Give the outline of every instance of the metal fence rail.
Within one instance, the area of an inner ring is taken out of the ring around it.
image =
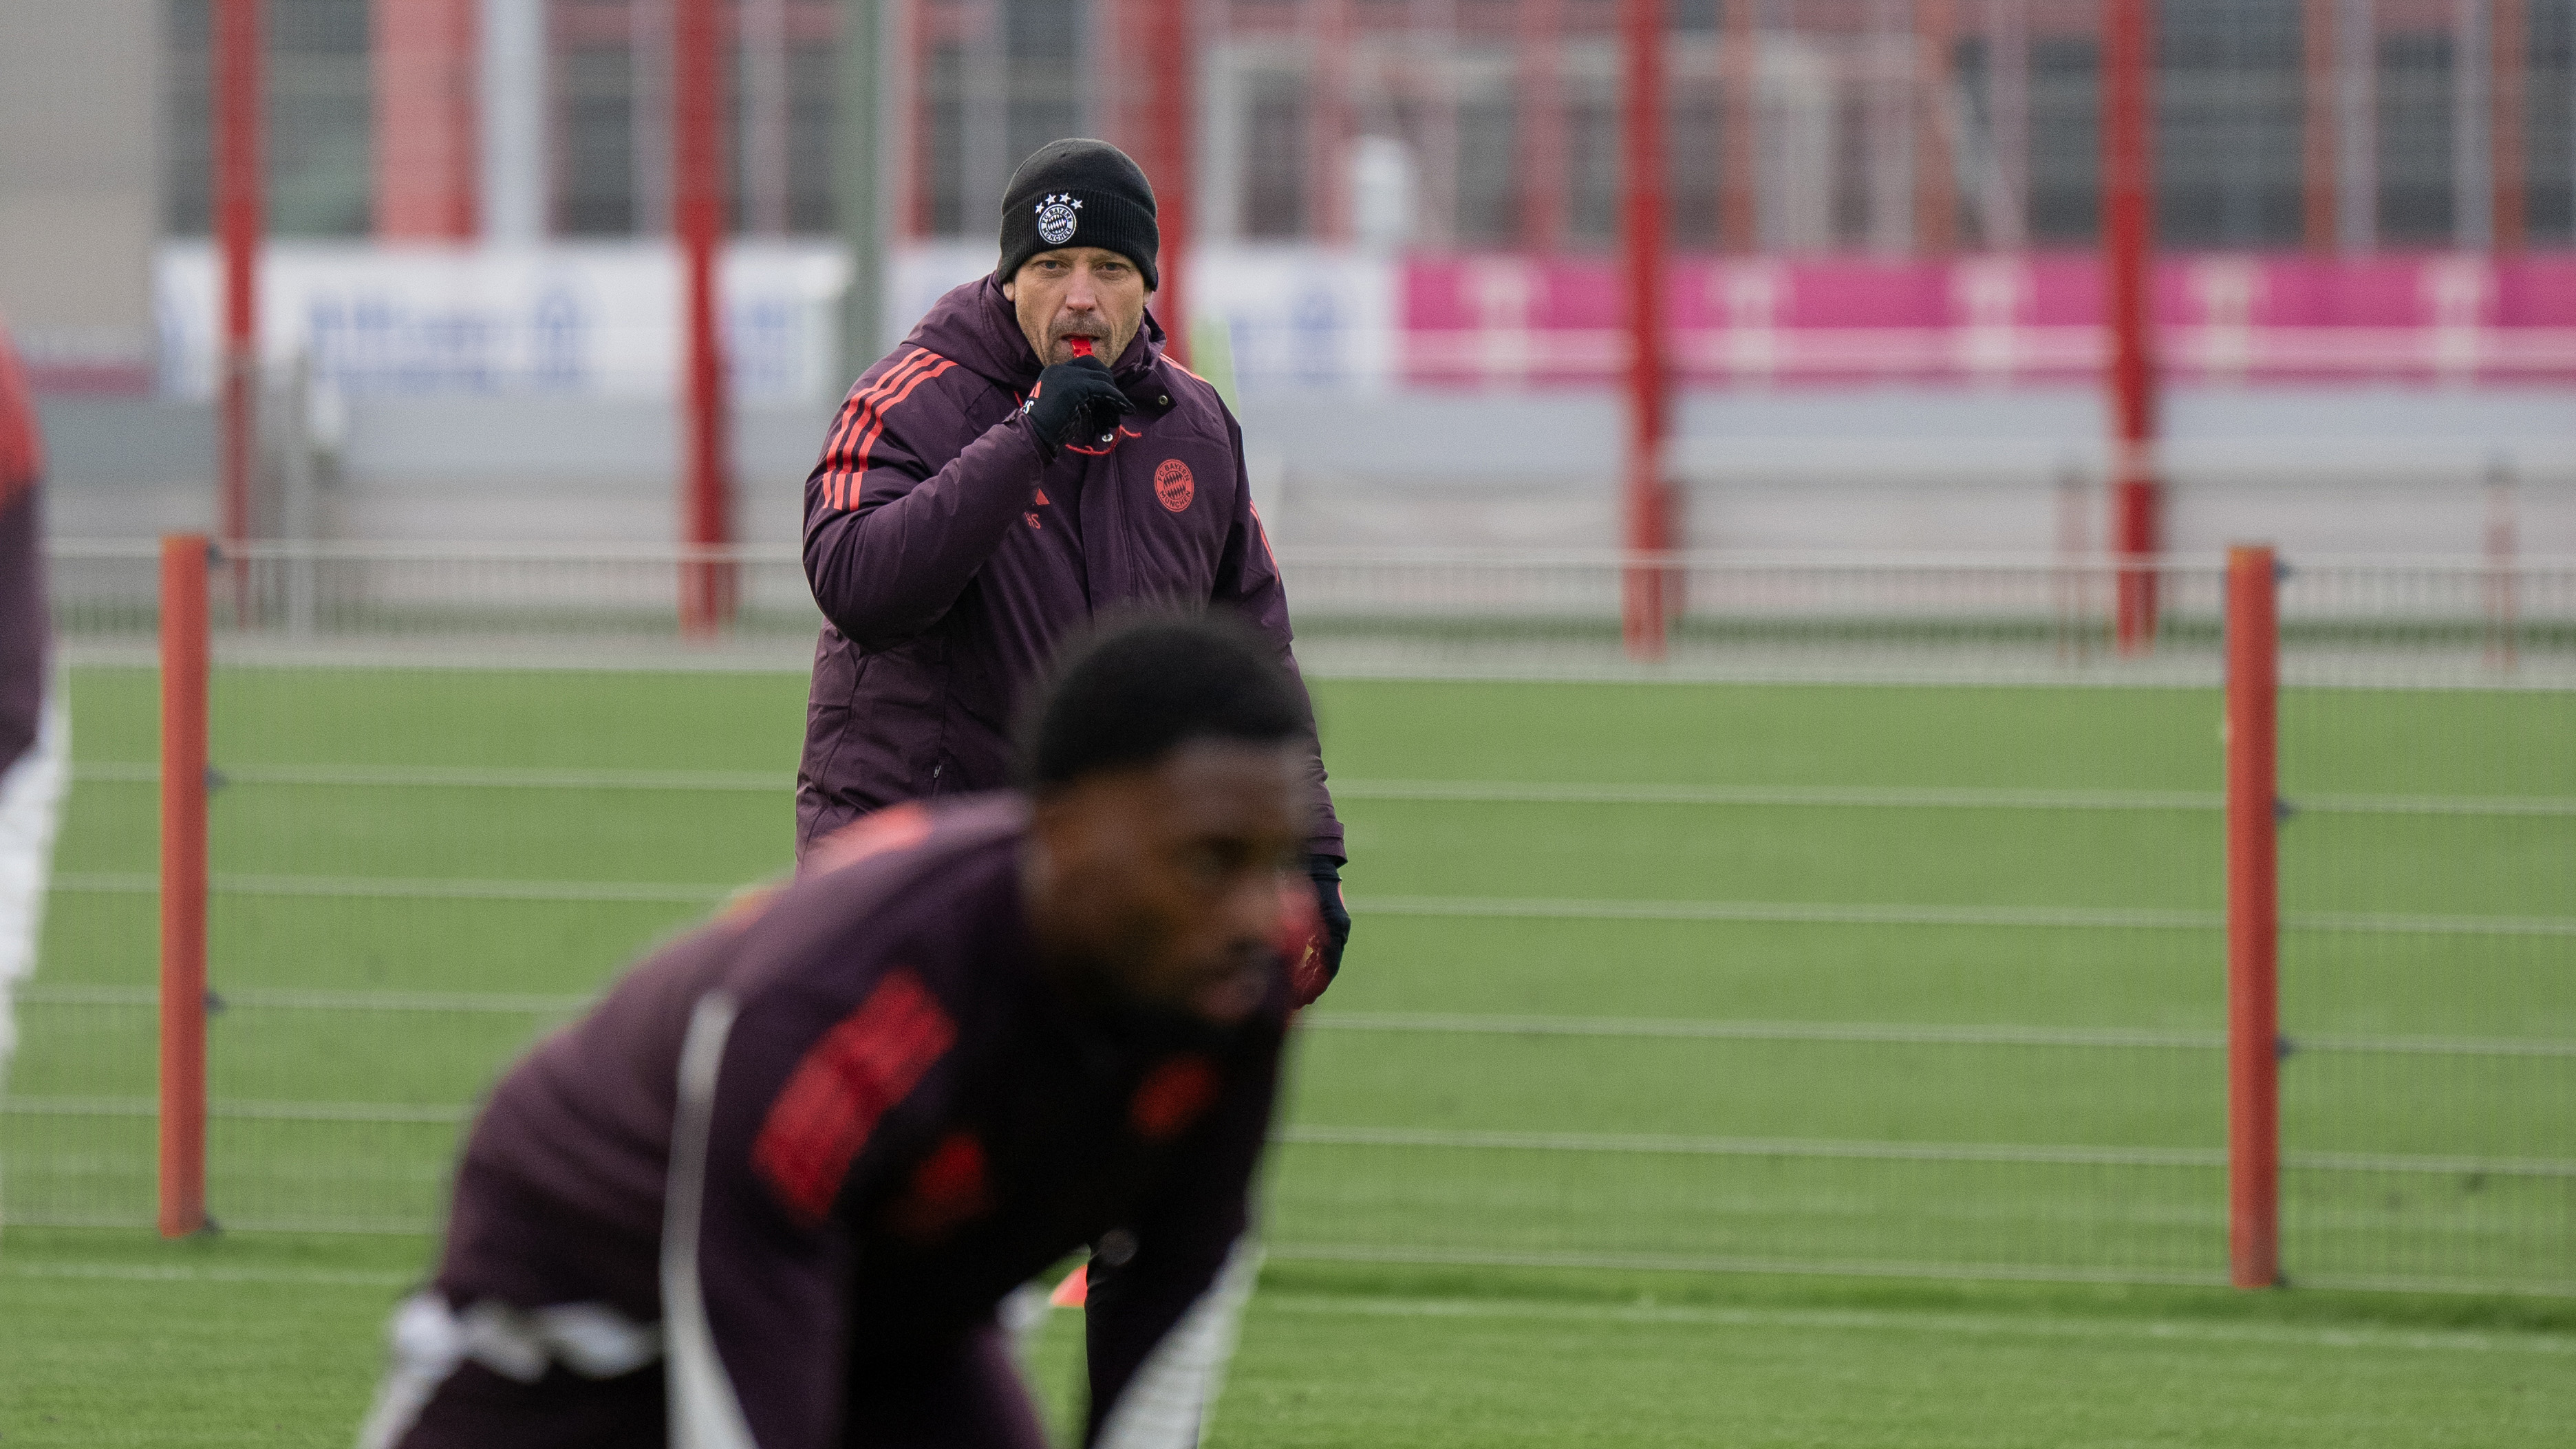
[[[2115,648],[2110,615],[2120,575],[2139,566],[2108,558],[1673,554],[1641,559],[1619,551],[1304,550],[1279,554],[1298,626],[1300,662],[1317,677],[2142,683],[2207,684],[2214,678],[2221,577],[2215,558],[2174,558],[2152,562],[2160,613],[2153,648]],[[217,647],[234,662],[383,662],[596,667],[803,668],[819,622],[795,549],[258,543],[239,548],[215,569]],[[2576,560],[2359,559],[2298,560],[2282,585],[2284,681],[2423,687],[2576,687]],[[139,659],[154,629],[154,555],[148,543],[72,540],[53,550],[59,625],[81,659]],[[1622,577],[1640,567],[1662,576],[1674,619],[1664,658],[1639,664],[1620,649]],[[688,579],[713,572],[732,604],[713,630],[685,633],[678,604]]]

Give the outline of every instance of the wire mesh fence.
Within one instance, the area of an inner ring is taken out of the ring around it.
[[[2161,562],[2153,645],[2122,650],[2110,620],[2122,567],[2096,562],[1671,560],[1671,627],[1658,663],[1622,651],[1622,557],[1346,554],[1283,557],[1352,840],[1353,972],[1311,1016],[1271,1197],[1275,1252],[1348,1258],[2223,1281],[2227,1221],[2217,569]],[[210,1207],[228,1226],[413,1230],[432,1224],[455,1131],[494,1072],[646,946],[785,862],[811,612],[786,553],[411,551],[253,548],[215,570]],[[2284,1257],[2292,1280],[2576,1292],[2576,690],[2576,564],[2484,568],[2385,562],[2302,565],[2282,583]],[[152,1160],[152,606],[146,550],[67,548],[55,566],[81,749],[43,960],[5,1110],[7,1213],[16,1221],[149,1222]],[[678,605],[692,567],[720,569],[736,608],[692,635]]]

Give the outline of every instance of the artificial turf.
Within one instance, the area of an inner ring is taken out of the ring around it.
[[[2280,1331],[2229,1337],[2241,1300],[2187,1290],[1607,1272],[1626,1262],[2206,1277],[2223,1271],[2224,1002],[2217,698],[2189,688],[1324,683],[1317,691],[1350,839],[1358,942],[1307,1038],[1272,1189],[1275,1258],[1220,1428],[1220,1444],[2520,1442],[2576,1406],[2563,1300],[2257,1297]],[[785,868],[803,681],[771,675],[224,668],[216,677],[214,845],[213,986],[241,1000],[210,1027],[217,1104],[378,1103],[421,1119],[393,1124],[219,1114],[211,1145],[211,1207],[233,1223],[425,1224],[461,1107],[552,1012],[376,1010],[281,991],[582,995],[729,887]],[[2292,691],[2283,701],[2283,788],[2289,798],[2511,797],[2542,812],[2312,808],[2283,826],[2285,1030],[2298,1038],[2479,1038],[2509,1052],[2301,1051],[2283,1071],[2291,1151],[2454,1162],[2450,1171],[2292,1165],[2285,1255],[2293,1278],[2576,1284],[2576,936],[2576,699],[2531,691]],[[127,1231],[15,1228],[0,1259],[0,1443],[342,1442],[362,1400],[386,1303],[427,1251],[418,1239],[247,1232],[166,1247]],[[58,856],[41,985],[11,1085],[20,1102],[150,1095],[153,822],[151,674],[99,668],[73,676],[78,784]],[[139,1220],[150,1212],[148,1116],[6,1114],[8,1202],[20,1218]],[[1856,790],[1842,804],[1423,799],[1420,782]],[[321,767],[687,772],[688,788],[277,782],[275,769]],[[1456,1029],[1460,1016],[1788,1025],[1786,1033],[1688,1036]],[[2137,1043],[1891,1039],[1880,1027],[2146,1034]],[[2385,918],[2511,917],[2517,933],[2384,929]],[[1960,1147],[2075,1149],[2070,1160],[1942,1156]],[[1450,1268],[1318,1261],[1331,1255],[1473,1260]],[[1040,1377],[1060,1384],[1070,1335],[1049,1331]],[[459,883],[562,883],[521,900]],[[2066,791],[2116,794],[2116,809],[2031,798]],[[2492,1342],[2424,1337],[2454,1319]]]
[[[1405,1270],[1274,1263],[1248,1313],[1210,1449],[1537,1445],[1638,1449],[1715,1444],[1876,1446],[2513,1445],[2547,1442],[2576,1416],[2576,1313],[2562,1304],[2398,1295],[2246,1294],[2164,1288],[1847,1281],[1714,1275]],[[347,1445],[382,1362],[382,1323],[429,1251],[421,1238],[250,1235],[164,1244],[136,1234],[16,1228],[0,1247],[0,1442],[13,1446]],[[1079,1409],[1076,1315],[1056,1312],[1033,1345],[1027,1375],[1061,1436]]]

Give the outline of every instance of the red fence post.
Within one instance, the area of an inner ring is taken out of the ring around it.
[[[733,565],[695,554],[725,546],[732,539],[726,375],[717,271],[725,213],[722,64],[724,37],[715,0],[678,0],[674,14],[673,215],[681,259],[687,335],[683,540],[691,554],[681,563],[680,620],[684,635],[710,637],[732,617],[736,591]]]
[[[2266,1288],[2279,1283],[2279,1211],[2277,766],[2278,588],[2274,553],[2270,547],[2241,546],[2230,549],[2226,584],[2225,787],[2227,882],[2230,1262],[2232,1283],[2239,1288]]]
[[[2155,454],[2157,369],[2152,328],[2154,232],[2153,147],[2156,72],[2149,0],[2105,0],[2101,74],[2103,152],[2102,227],[2110,359],[2106,372],[2113,412],[2113,550],[2122,559],[2116,582],[2115,634],[2122,652],[2141,652],[2152,646],[2158,616],[2153,556],[2159,551],[2159,471]]]
[[[208,669],[208,538],[187,533],[163,538],[160,562],[161,760],[160,982],[158,1224],[163,1237],[184,1237],[205,1227],[206,1052]]]
[[[1190,280],[1193,244],[1199,53],[1194,3],[1169,3],[1130,7],[1144,31],[1133,39],[1143,63],[1147,98],[1143,118],[1150,159],[1146,167],[1157,203],[1159,281],[1152,309],[1167,332],[1166,352],[1185,367],[1192,362]]]
[[[1623,639],[1630,658],[1661,659],[1666,645],[1671,501],[1663,467],[1668,387],[1663,333],[1665,236],[1663,0],[1623,0],[1623,255],[1630,339],[1630,425],[1626,466],[1626,543],[1630,558],[1623,572],[1622,607]]]

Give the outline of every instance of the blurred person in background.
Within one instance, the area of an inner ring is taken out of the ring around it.
[[[1087,1242],[1123,1262],[1121,1314],[1092,1320],[1088,1446],[1169,1449],[1198,1433],[1256,1257],[1245,1244],[1254,1176],[1268,1139],[1291,1006],[1287,951],[1312,933],[1303,851],[1311,828],[1309,704],[1266,640],[1228,619],[1133,622],[1071,649],[1020,729],[1024,789],[889,807],[816,849],[795,884],[740,905],[631,971],[588,1016],[535,1049],[493,1091],[463,1150],[435,1279],[396,1312],[392,1366],[359,1439],[361,1449],[664,1445],[698,1449],[1044,1449],[997,1310],[1019,1285]]]
[[[66,774],[69,726],[60,688],[51,675],[50,624],[43,563],[39,481],[43,451],[25,374],[5,328],[0,325],[0,1088],[15,1043],[13,988],[33,972],[51,848]]]
[[[1250,498],[1239,425],[1211,385],[1172,362],[1149,304],[1158,284],[1156,203],[1148,178],[1126,154],[1105,142],[1069,138],[1045,145],[1017,168],[1000,202],[1000,263],[992,274],[949,291],[897,349],[858,378],[806,483],[803,553],[807,577],[825,619],[814,662],[798,795],[798,858],[852,819],[896,802],[998,787],[1007,780],[1007,725],[1018,693],[1043,669],[1061,640],[1099,613],[1141,603],[1181,603],[1233,612],[1267,637],[1293,673],[1289,612],[1275,560]],[[1309,1000],[1337,973],[1351,924],[1338,883],[1346,854],[1317,748],[1307,764],[1317,806],[1307,865],[1324,928],[1301,976]]]

